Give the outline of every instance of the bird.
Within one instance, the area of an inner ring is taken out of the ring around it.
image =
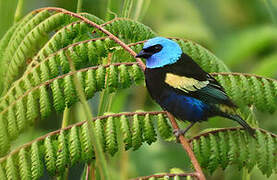
[[[183,121],[189,121],[190,123],[186,129],[176,131],[173,133],[177,136],[183,135],[197,122],[207,121],[209,117],[219,116],[233,120],[240,124],[249,134],[254,135],[254,131],[247,122],[242,119],[237,113],[237,106],[232,101],[226,93],[224,89],[216,79],[202,69],[190,56],[184,53],[179,45],[175,41],[162,37],[156,37],[146,41],[143,46],[142,50],[136,55],[136,58],[142,58],[146,59],[146,67],[144,73],[146,86],[150,95],[162,108],[164,110],[171,113],[176,118]]]

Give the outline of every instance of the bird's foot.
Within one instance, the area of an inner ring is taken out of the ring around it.
[[[186,132],[186,130],[180,129],[176,130],[178,129],[174,129],[173,132],[173,133],[176,138],[176,142],[179,143],[180,143],[179,138],[180,135],[184,135]]]
[[[180,135],[184,135],[186,131],[181,129],[176,130],[178,129],[174,129],[173,132],[177,139]]]

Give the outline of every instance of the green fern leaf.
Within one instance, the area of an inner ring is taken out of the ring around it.
[[[168,119],[165,119],[163,115],[159,114],[158,117],[158,124],[157,122],[158,130],[159,132],[161,137],[165,139],[167,139],[171,137],[172,137],[173,133],[172,133],[173,131],[167,120]]]
[[[113,117],[109,117],[107,120],[105,128],[105,135],[106,147],[106,151],[110,153],[112,155],[114,155],[118,150],[117,136],[116,132],[116,128],[115,121]]]
[[[32,179],[31,170],[30,157],[27,151],[23,148],[19,151],[18,156],[19,172],[21,179],[28,180],[28,179]]]
[[[29,122],[33,123],[34,119],[35,119],[39,116],[38,103],[37,99],[35,97],[34,92],[31,92],[27,97],[27,118]]]
[[[10,146],[10,141],[8,135],[7,129],[4,123],[3,116],[4,115],[0,114],[0,156],[2,156],[9,150]]]
[[[39,148],[39,145],[37,141],[33,142],[35,143],[32,143],[30,152],[31,154],[31,165],[32,179],[37,179],[43,175],[44,170],[44,166],[41,155]]]
[[[93,152],[92,139],[90,138],[88,126],[87,122],[82,125],[79,133],[80,133],[79,135],[81,143],[81,160],[85,162],[88,162],[92,157],[93,159],[94,150]]]
[[[21,130],[25,129],[27,123],[27,119],[26,108],[24,104],[26,104],[26,102],[25,98],[21,98],[23,99],[18,100],[16,104],[16,116],[18,128],[19,131],[23,131]]]
[[[125,150],[127,150],[131,148],[132,146],[132,135],[130,127],[130,123],[128,119],[127,119],[125,115],[121,115],[123,116],[120,116],[120,128],[123,135],[123,141],[125,145]]]
[[[218,143],[218,139],[216,135],[209,134],[210,148],[210,153],[211,153],[209,162],[208,163],[208,167],[207,167],[211,174],[212,173],[213,173],[219,165],[220,163],[220,158],[219,160],[220,154],[220,152]]]
[[[13,139],[17,137],[19,132],[17,125],[15,115],[15,113],[12,107],[11,110],[10,108],[8,112],[7,123],[8,121],[7,127],[8,133],[10,138]]]
[[[273,172],[273,170],[276,166],[274,160],[275,157],[274,156],[275,147],[274,146],[274,140],[270,134],[268,133],[266,133],[267,142],[266,146],[267,144],[267,149],[268,153],[267,151],[268,157],[267,156],[268,162],[268,166],[266,174],[269,177]]]
[[[111,65],[111,67],[110,65],[107,71],[108,76],[107,79],[108,85],[108,89],[110,93],[115,91],[116,87],[117,89],[118,79],[118,70],[117,66],[115,66]]]
[[[125,65],[121,65],[118,67],[119,71],[119,77],[120,87],[123,88],[127,88],[131,85],[131,81],[129,73],[127,67]]]
[[[18,166],[14,161],[14,157],[13,156],[9,156],[7,159],[6,164],[6,171],[7,179],[11,180],[15,179],[19,179]]]
[[[3,167],[1,163],[0,166],[0,179],[5,180],[7,180],[7,176]]]
[[[242,132],[238,131],[237,135],[238,141],[239,146],[240,144],[239,152],[238,163],[238,167],[239,169],[243,168],[246,163],[246,162],[248,159],[248,149],[246,145],[247,145],[247,140],[245,136],[246,136],[244,132]]]
[[[56,164],[57,160],[57,156],[56,152],[57,154],[56,148],[52,141],[51,136],[49,136],[45,138],[44,142],[45,154],[44,159],[45,157],[45,163],[47,171],[52,175],[52,176],[56,174],[56,168],[57,170]]]
[[[97,86],[96,88],[96,78],[95,71],[91,69],[87,71],[86,74],[86,86],[85,91],[87,98],[89,98],[93,97],[94,93],[95,94]]]
[[[156,137],[156,133],[154,127],[153,119],[149,114],[145,114],[147,115],[144,118],[144,124],[143,128],[144,136],[144,140],[150,145],[157,140]]]
[[[67,107],[69,107],[74,104],[77,100],[75,88],[73,83],[72,78],[71,76],[66,76],[64,79],[64,90],[65,100]]]
[[[38,89],[40,89],[40,97],[39,99],[40,103],[39,101],[40,107],[40,113],[42,118],[44,118],[48,117],[48,116],[51,112],[51,106],[52,106],[50,102],[50,99],[48,95],[48,92],[45,86],[42,86]]]
[[[57,171],[60,175],[61,174],[65,171],[66,166],[69,164],[69,155],[67,142],[66,135],[65,131],[62,130],[59,135],[58,137],[58,141],[57,154],[56,153],[57,158],[56,163]]]
[[[94,121],[94,124],[97,137],[99,140],[104,150],[105,149],[109,148],[111,147],[106,147],[106,143],[109,143],[105,141],[110,138],[114,138],[116,137],[112,137],[113,135],[112,136],[109,134],[113,132],[110,132],[107,128],[106,131],[107,131],[104,135],[105,130],[103,126],[103,124],[102,120],[98,119]],[[107,123],[107,126],[111,126],[114,124],[110,124],[108,125]],[[114,130],[112,126],[111,130]],[[105,140],[105,134],[107,135]],[[109,122],[112,123],[114,122]]]
[[[97,88],[99,91],[103,89],[105,86],[105,81],[106,71],[104,67],[100,66],[96,71],[96,80]]]
[[[65,103],[63,91],[61,88],[62,87],[61,82],[59,79],[55,79],[51,85],[52,92],[53,96],[53,100],[54,106],[57,112],[62,112],[65,108]]]
[[[253,169],[257,162],[257,144],[254,138],[253,139],[250,135],[246,135],[248,136],[248,154],[249,152],[248,157],[249,155],[248,161],[246,165],[246,168],[247,166],[249,172]]]
[[[219,142],[218,145],[219,143],[220,153],[220,160],[221,166],[223,170],[227,167],[228,163],[228,156],[229,144],[227,143],[228,141],[227,142],[226,136],[223,132],[219,132],[218,134],[219,138]]]
[[[257,160],[258,164],[258,168],[265,174],[267,174],[268,164],[268,160],[269,160],[267,156],[268,152],[267,151],[267,147],[266,136],[258,130],[256,132],[257,136],[258,146],[258,162]]]
[[[142,125],[139,118],[137,114],[133,116],[132,133],[132,142],[133,150],[137,150],[142,144],[143,139],[142,134]]]
[[[78,161],[80,159],[81,149],[81,141],[80,143],[78,128],[75,126],[73,126],[70,131],[69,134],[69,143],[68,143],[70,159],[71,165],[75,165]]]

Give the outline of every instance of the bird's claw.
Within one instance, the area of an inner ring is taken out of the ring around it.
[[[184,133],[184,130],[177,129],[179,130],[175,129],[174,128],[173,133],[177,139],[178,138],[179,138],[180,135],[184,135],[185,131]]]
[[[180,135],[184,135],[185,131],[183,130],[177,129],[179,130],[175,129],[174,128],[173,133],[176,138],[176,142],[180,143],[179,138]]]

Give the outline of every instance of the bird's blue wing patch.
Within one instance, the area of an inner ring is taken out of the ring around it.
[[[160,101],[161,106],[167,110],[168,111],[173,113],[173,115],[183,120],[185,119],[192,122],[192,121],[196,121],[205,120],[206,116],[205,117],[206,112],[210,111],[210,106],[202,101],[195,98],[189,97],[184,95],[180,95],[176,93],[173,91],[167,93],[165,100],[164,98],[161,103]]]

